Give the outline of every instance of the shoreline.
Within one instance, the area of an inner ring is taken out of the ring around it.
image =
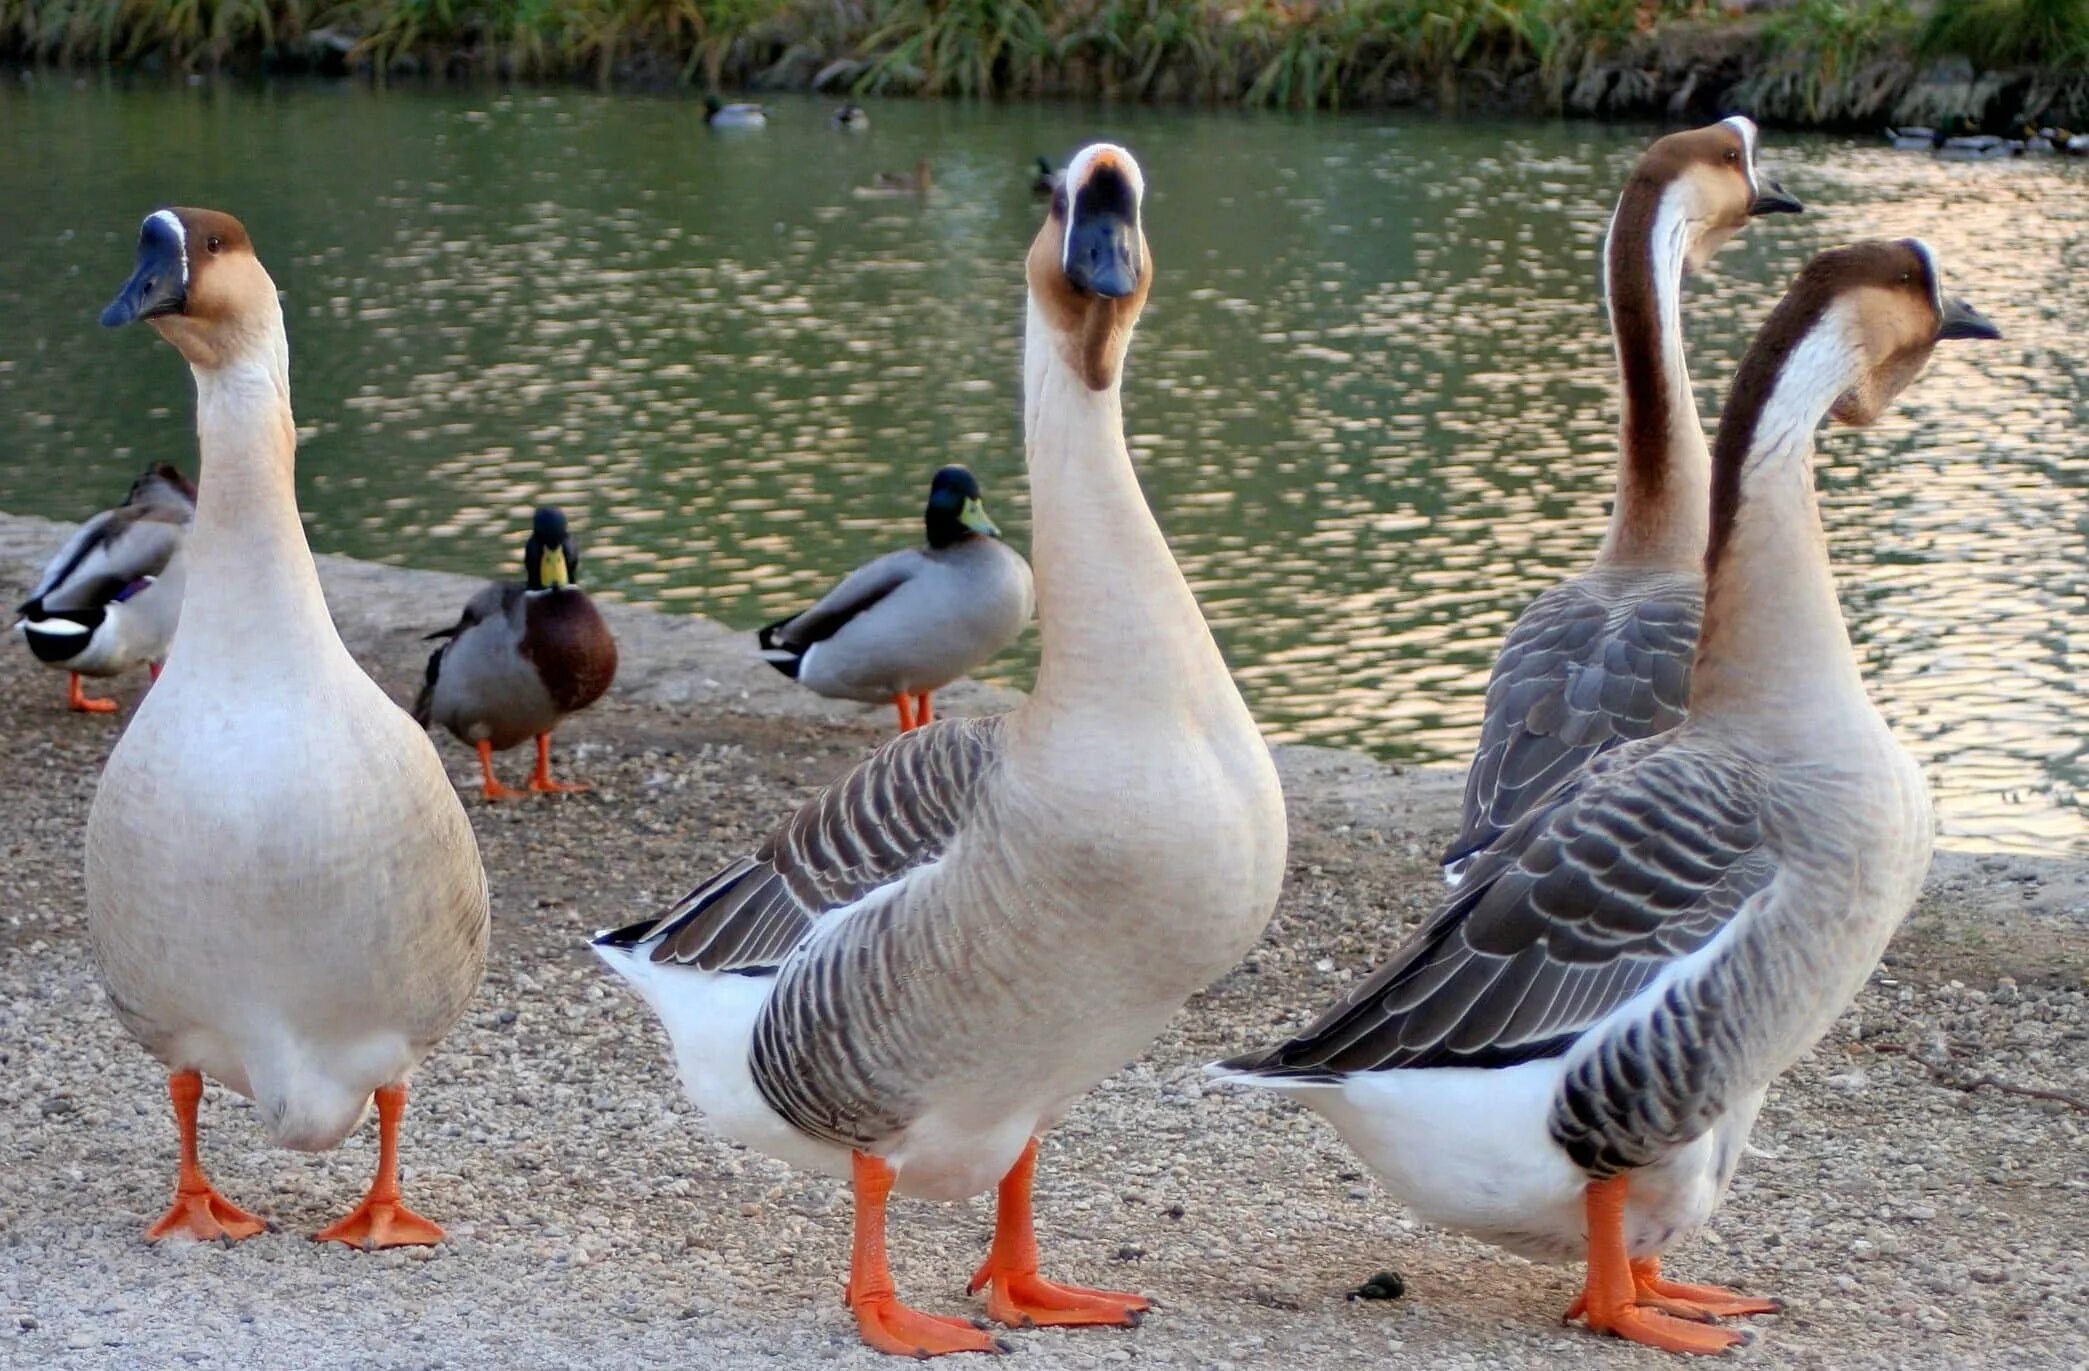
[[[206,29],[184,11],[129,7],[40,27],[29,11],[0,23],[0,61],[23,74],[99,72],[165,79],[228,75],[313,76],[408,84],[493,83],[620,90],[701,90],[1004,100],[1085,99],[1166,106],[1295,109],[1402,109],[1704,121],[1739,111],[1773,127],[1873,132],[1892,123],[2015,134],[2027,123],[2089,124],[2089,59],[2045,56],[2042,40],[2003,30],[1963,0],[1937,0],[1920,15],[1897,0],[1852,0],[1843,7],[1752,2],[1718,13],[1686,0],[1653,0],[1636,8],[1598,0],[1527,0],[1425,13],[1367,1],[1287,4],[1183,0],[1163,14],[1132,0],[1091,0],[1059,7],[1004,0],[945,16],[899,2],[836,6],[817,0],[688,1],[660,12],[554,1],[524,19],[391,0],[348,0],[310,10],[288,0],[256,0]]]
[[[624,667],[609,696],[557,733],[558,770],[597,791],[495,806],[479,800],[470,750],[437,738],[481,845],[494,898],[489,973],[465,1018],[417,1074],[401,1147],[407,1199],[450,1230],[441,1248],[362,1255],[307,1241],[361,1193],[376,1148],[369,1127],[329,1154],[272,1150],[244,1102],[213,1086],[202,1109],[204,1161],[225,1193],[281,1227],[237,1246],[146,1247],[138,1233],[164,1205],[174,1151],[161,1077],[102,1004],[82,930],[77,843],[102,759],[143,690],[143,672],[100,686],[125,713],[84,719],[62,709],[63,678],[10,644],[0,674],[12,698],[0,792],[0,868],[13,896],[0,916],[0,1053],[15,1085],[0,1120],[17,1184],[0,1193],[0,1362],[152,1370],[202,1364],[357,1365],[508,1368],[520,1343],[545,1367],[890,1366],[861,1345],[837,1298],[848,1244],[847,1188],[711,1139],[677,1091],[659,1027],[587,954],[587,933],[677,898],[890,732],[889,711],[822,702],[755,659],[745,635],[694,617],[607,603]],[[1151,1295],[1157,1312],[1136,1332],[1020,1331],[1010,1341],[1045,1367],[1430,1368],[1460,1357],[1492,1367],[1536,1368],[1597,1358],[1624,1371],[1673,1367],[1673,1359],[1559,1325],[1579,1270],[1535,1266],[1413,1223],[1318,1120],[1275,1097],[1205,1090],[1200,1064],[1293,1027],[1370,968],[1441,896],[1432,858],[1453,822],[1461,780],[1453,768],[1403,768],[1324,748],[1277,748],[1293,833],[1286,887],[1273,926],[1240,967],[1193,1001],[1149,1051],[1086,1098],[1048,1139],[1038,1174],[1039,1229],[1054,1276]],[[1774,1365],[1810,1368],[2072,1367],[2089,1358],[2089,1229],[2082,1206],[2089,1113],[2029,1089],[2089,1100],[2089,862],[1949,854],[1855,1009],[1773,1089],[1729,1203],[1671,1263],[1678,1278],[1730,1280],[1786,1298],[1789,1313],[1751,1323]],[[409,697],[427,653],[419,635],[448,622],[478,580],[320,555],[320,579],[348,647],[397,701]],[[960,1290],[991,1224],[984,1201],[895,1205],[892,1244],[902,1294],[939,1314],[972,1310]],[[0,590],[14,601],[69,525],[0,514]],[[1402,1301],[1350,1302],[1346,1291],[1387,1267],[1407,1278]],[[999,708],[1010,694],[967,684],[946,696],[955,713]]]

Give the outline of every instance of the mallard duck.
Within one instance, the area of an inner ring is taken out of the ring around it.
[[[888,1193],[954,1200],[999,1185],[993,1245],[971,1286],[992,1291],[985,1312],[1004,1324],[1132,1324],[1147,1306],[1139,1296],[1056,1284],[1041,1277],[1030,1202],[1038,1139],[1085,1091],[1143,1050],[1189,996],[1231,967],[1267,925],[1285,866],[1284,805],[1271,759],[1140,491],[1122,433],[1121,363],[1152,278],[1141,222],[1142,175],[1124,149],[1099,144],[1085,149],[1029,255],[1024,400],[1044,654],[1034,693],[1006,716],[942,721],[895,738],[667,913],[597,938],[597,950],[661,1015],[689,1094],[718,1129],[752,1147],[853,1181],[856,1235],[846,1299],[868,1344],[904,1356],[995,1349],[995,1339],[966,1321],[915,1312],[898,1300],[882,1246]]]
[[[1885,137],[1892,147],[1899,150],[1933,151],[1942,146],[1947,136],[1943,130],[1924,127],[1907,126],[1903,127],[1890,127],[1885,130]]]
[[[895,705],[902,733],[933,720],[933,693],[984,664],[1017,639],[1033,612],[1033,587],[1029,565],[1000,539],[998,529],[986,515],[981,488],[969,469],[955,465],[940,469],[933,478],[926,512],[927,546],[886,554],[855,570],[809,609],[763,627],[757,637],[762,656],[780,672],[826,697]]]
[[[859,188],[861,193],[883,195],[924,194],[933,188],[932,166],[927,158],[920,158],[910,174],[882,171],[875,173],[871,185]]]
[[[831,117],[831,123],[834,128],[849,131],[863,131],[869,127],[870,121],[867,111],[850,101],[836,109]]]
[[[82,525],[51,560],[25,602],[18,606],[18,628],[38,661],[68,672],[68,706],[78,713],[114,713],[117,702],[85,696],[82,677],[114,677],[144,664],[156,678],[179,620],[183,578],[178,553],[194,512],[195,488],[176,466],[155,461],[135,479],[122,505],[96,514]]]
[[[1683,281],[1756,216],[1800,211],[1801,203],[1757,170],[1755,125],[1738,115],[1711,126],[1661,138],[1641,156],[1621,196],[1605,243],[1603,277],[1623,390],[1616,495],[1608,530],[1592,568],[1544,592],[1524,610],[1503,643],[1488,685],[1479,741],[1467,780],[1460,830],[1442,857],[1449,879],[1560,782],[1611,746],[1671,729],[1683,717],[1702,607],[1702,569],[1709,505],[1710,459],[1688,375],[1680,313]]]
[[[596,702],[612,684],[619,659],[614,636],[578,581],[579,556],[571,540],[565,515],[556,508],[539,508],[524,552],[525,582],[489,584],[469,601],[456,625],[428,636],[448,640],[431,654],[412,714],[421,727],[441,726],[477,750],[482,772],[482,793],[488,801],[521,798],[525,793],[502,785],[493,774],[492,755],[534,737],[537,749],[536,769],[528,782],[529,793],[586,792],[586,784],[556,782],[550,775],[550,734],[562,719]]]
[[[2024,152],[2026,146],[2022,141],[1991,134],[1978,134],[1946,138],[1935,147],[1935,155],[1946,160],[1995,160],[2013,157]]]
[[[101,317],[109,328],[144,320],[189,362],[196,384],[201,470],[181,625],[161,678],[112,752],[95,796],[86,834],[86,919],[96,962],[117,1018],[167,1069],[181,1149],[175,1200],[148,1238],[240,1239],[262,1230],[263,1221],[225,1200],[204,1177],[197,1150],[197,1112],[205,1074],[255,1101],[257,1119],[277,1146],[330,1149],[358,1125],[374,1096],[381,1130],[377,1173],[366,1199],[317,1238],[367,1248],[438,1242],[442,1230],[403,1205],[395,1160],[410,1071],[460,1017],[482,974],[487,935],[487,891],[472,830],[429,739],[350,658],[330,619],[296,506],[287,345],[277,291],[238,219],[209,209],[160,209],[143,221],[134,273]]]
[[[1824,417],[1867,424],[1918,374],[1938,340],[1998,336],[1986,319],[1942,292],[1933,255],[1919,241],[1870,242],[1821,254],[1803,271],[1747,351],[1721,418],[1713,464],[1706,610],[1687,719],[1668,733],[1617,748],[1553,791],[1477,860],[1462,887],[1379,971],[1293,1040],[1214,1068],[1234,1080],[1285,1091],[1322,1114],[1416,1215],[1544,1262],[1588,1261],[1585,1291],[1568,1312],[1594,1329],[1676,1352],[1718,1353],[1743,1338],[1699,1319],[1775,1311],[1776,1302],[1662,1278],[1661,1257],[1708,1220],[1727,1189],[1768,1086],[1815,1043],[1860,990],[1920,889],[1932,847],[1931,807],[1921,770],[1868,700],[1836,598],[1811,479],[1815,431]]]
[[[1035,160],[1036,171],[1031,183],[1032,193],[1040,196],[1049,197],[1059,188],[1064,173],[1054,168],[1046,157],[1039,155]]]
[[[767,123],[767,113],[763,106],[755,103],[724,104],[714,95],[705,96],[705,122],[712,128],[760,128]]]

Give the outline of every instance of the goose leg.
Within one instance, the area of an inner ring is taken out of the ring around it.
[[[367,1196],[349,1215],[314,1236],[317,1242],[338,1242],[368,1250],[404,1246],[424,1246],[438,1244],[444,1235],[440,1227],[401,1204],[397,1173],[397,1135],[407,1099],[407,1086],[397,1083],[380,1087],[375,1093],[379,1122],[380,1148],[376,1175]]]
[[[916,695],[916,727],[924,726],[934,721],[933,692],[921,692]]]
[[[990,1287],[987,1310],[989,1318],[1009,1326],[1076,1325],[1137,1326],[1149,1306],[1145,1299],[1135,1294],[1095,1290],[1048,1281],[1039,1276],[1039,1255],[1035,1238],[1031,1195],[1037,1147],[1034,1138],[1000,1184],[995,1232],[989,1255],[968,1285],[971,1293]]]
[[[73,671],[69,676],[68,706],[73,712],[90,713],[116,713],[119,708],[118,702],[110,699],[90,698],[84,694],[82,675]]]
[[[1746,1341],[1742,1334],[1677,1317],[1642,1301],[1637,1272],[1628,1259],[1624,1234],[1624,1215],[1629,1177],[1622,1175],[1588,1184],[1584,1203],[1590,1237],[1585,1289],[1567,1316],[1583,1318],[1591,1329],[1671,1352],[1709,1355],[1722,1353]]]
[[[489,741],[481,740],[475,745],[482,769],[482,794],[487,801],[498,801],[524,798],[525,793],[503,785],[495,776],[492,764],[492,748]]]
[[[590,791],[593,787],[586,783],[565,783],[554,781],[550,774],[550,733],[543,733],[536,736],[537,759],[536,768],[528,783],[528,789],[535,793],[577,793]]]
[[[893,701],[899,717],[899,731],[903,733],[911,731],[918,726],[914,711],[914,700],[910,694],[903,692],[894,696]]]
[[[964,1320],[922,1313],[898,1302],[885,1250],[885,1207],[893,1182],[893,1173],[884,1161],[857,1151],[852,1156],[855,1213],[850,1280],[844,1297],[856,1318],[861,1338],[874,1349],[889,1354],[921,1358],[955,1352],[1006,1352],[1006,1345]]]
[[[198,1105],[204,1089],[201,1074],[193,1070],[170,1073],[168,1083],[179,1135],[180,1157],[175,1200],[164,1216],[146,1231],[148,1242],[178,1236],[202,1240],[236,1241],[266,1231],[266,1221],[226,1201],[211,1185],[200,1168],[197,1132]]]

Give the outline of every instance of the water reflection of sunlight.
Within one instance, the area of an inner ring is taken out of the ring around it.
[[[0,294],[17,318],[88,321],[170,154],[193,172],[193,194],[243,211],[287,292],[304,440],[300,480],[316,543],[329,549],[477,572],[507,571],[528,507],[552,499],[573,511],[591,578],[614,594],[750,625],[794,606],[869,553],[913,536],[928,472],[951,459],[979,469],[997,518],[1021,546],[1027,529],[1016,411],[1022,250],[1037,217],[1026,167],[1097,132],[1126,138],[1148,162],[1150,231],[1161,276],[1131,363],[1127,416],[1142,481],[1272,737],[1370,748],[1393,759],[1463,761],[1494,646],[1523,602],[1588,559],[1603,525],[1614,439],[1610,354],[1596,297],[1595,252],[1619,178],[1645,131],[1580,126],[897,104],[862,138],[834,139],[818,102],[791,104],[760,138],[705,138],[684,100],[458,92],[409,96],[290,86],[235,140],[212,137],[252,93],[1,90],[0,227],[45,247],[33,275],[0,263]],[[1983,845],[2089,849],[2079,792],[2089,771],[2079,728],[2085,603],[2083,283],[2086,165],[2059,161],[1953,165],[1842,141],[1769,135],[1766,158],[1813,212],[1750,231],[1688,293],[1692,361],[1707,415],[1778,286],[1820,245],[1868,234],[1924,235],[1959,288],[2005,326],[2005,344],[1949,350],[1881,426],[1823,440],[1824,514],[1858,650],[1879,705],[1927,765],[1948,836]],[[142,455],[177,455],[191,444],[172,359],[108,346],[85,325],[0,334],[0,375],[14,403],[0,459],[0,505],[76,515],[82,483],[118,487]],[[855,187],[924,153],[936,163],[933,195],[864,201]],[[106,154],[51,162],[32,151],[60,135]],[[995,670],[1021,684],[1032,663],[1016,653]],[[52,203],[68,206],[64,239],[45,222]]]

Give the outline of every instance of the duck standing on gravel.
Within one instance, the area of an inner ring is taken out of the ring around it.
[[[1141,223],[1142,173],[1124,149],[1098,144],[1082,151],[1029,254],[1024,403],[1043,651],[1035,691],[1005,716],[945,720],[899,736],[794,814],[762,844],[663,914],[596,939],[598,952],[662,1017],[688,1093],[718,1129],[748,1146],[853,1180],[856,1233],[845,1297],[866,1343],[884,1352],[918,1356],[1001,1347],[968,1320],[919,1313],[899,1302],[884,1251],[885,1202],[891,1191],[955,1201],[999,1183],[996,1233],[971,1288],[992,1290],[985,1312],[1004,1325],[1132,1325],[1148,1306],[1140,1296],[1061,1285],[1041,1277],[1030,1199],[1037,1140],[1084,1093],[1147,1047],[1185,1000],[1229,969],[1267,926],[1284,869],[1287,825],[1273,762],[1140,491],[1122,433],[1120,367],[1152,279]]]
[[[531,793],[588,791],[587,784],[554,782],[550,773],[550,734],[564,718],[598,701],[613,682],[619,660],[614,636],[586,592],[578,584],[579,560],[563,511],[550,507],[537,509],[524,553],[525,583],[494,583],[481,590],[467,604],[457,624],[429,636],[448,640],[432,653],[411,714],[424,729],[438,724],[478,751],[483,795],[489,801],[521,798],[525,794],[499,783],[491,757],[534,737],[537,750],[536,768],[526,786]]]
[[[116,701],[85,696],[82,677],[109,678],[146,664],[156,679],[179,621],[183,578],[178,553],[194,514],[196,490],[177,466],[155,461],[133,483],[123,505],[98,513],[83,524],[55,555],[22,605],[18,627],[38,661],[68,672],[68,706],[77,713],[114,713]]]
[[[1488,682],[1479,741],[1468,773],[1460,831],[1441,859],[1453,885],[1471,858],[1506,831],[1557,784],[1615,745],[1671,729],[1684,716],[1703,603],[1703,562],[1710,505],[1711,460],[1688,371],[1681,311],[1684,282],[1756,216],[1800,211],[1801,204],[1756,168],[1757,130],[1746,117],[1660,138],[1638,160],[1617,205],[1604,245],[1602,276],[1623,391],[1615,499],[1607,533],[1589,569],[1543,592],[1524,610],[1506,636]]]
[[[1030,565],[1003,541],[985,511],[980,483],[967,468],[952,464],[934,474],[926,511],[927,546],[888,553],[855,570],[811,608],[760,629],[757,640],[764,660],[823,697],[895,704],[902,733],[933,721],[933,693],[984,664],[1019,637],[1034,609]]]
[[[1213,1067],[1223,1078],[1286,1091],[1320,1112],[1417,1216],[1544,1262],[1588,1261],[1584,1293],[1567,1312],[1597,1330],[1676,1352],[1720,1353],[1744,1340],[1709,1319],[1776,1311],[1776,1302],[1662,1278],[1660,1257],[1707,1221],[1724,1195],[1770,1083],[1815,1044],[1860,990],[1918,894],[1932,851],[1931,805],[1921,771],[1868,700],[1837,601],[1812,484],[1815,431],[1824,417],[1867,424],[1919,373],[1938,340],[1999,336],[1985,318],[1943,293],[1932,253],[1914,241],[1864,243],[1820,254],[1800,275],[1745,354],[1722,417],[1714,457],[1707,600],[1687,719],[1671,732],[1610,751],[1556,790],[1481,856],[1458,891],[1377,973],[1293,1040]]]
[[[166,1066],[182,1150],[174,1203],[147,1238],[241,1239],[265,1227],[212,1188],[199,1164],[195,1123],[205,1073],[256,1102],[258,1119],[276,1145],[314,1152],[333,1147],[358,1125],[375,1094],[380,1129],[377,1174],[363,1203],[317,1237],[365,1248],[436,1243],[442,1230],[402,1204],[396,1151],[410,1071],[459,1018],[482,975],[487,937],[487,890],[472,829],[429,739],[352,660],[330,619],[296,506],[288,349],[277,291],[239,220],[209,209],[162,209],[143,221],[134,273],[101,317],[109,328],[144,320],[189,361],[196,385],[201,471],[182,624],[164,671],[107,761],[88,822],[85,866],[88,934],[109,1000],[124,1027]]]

